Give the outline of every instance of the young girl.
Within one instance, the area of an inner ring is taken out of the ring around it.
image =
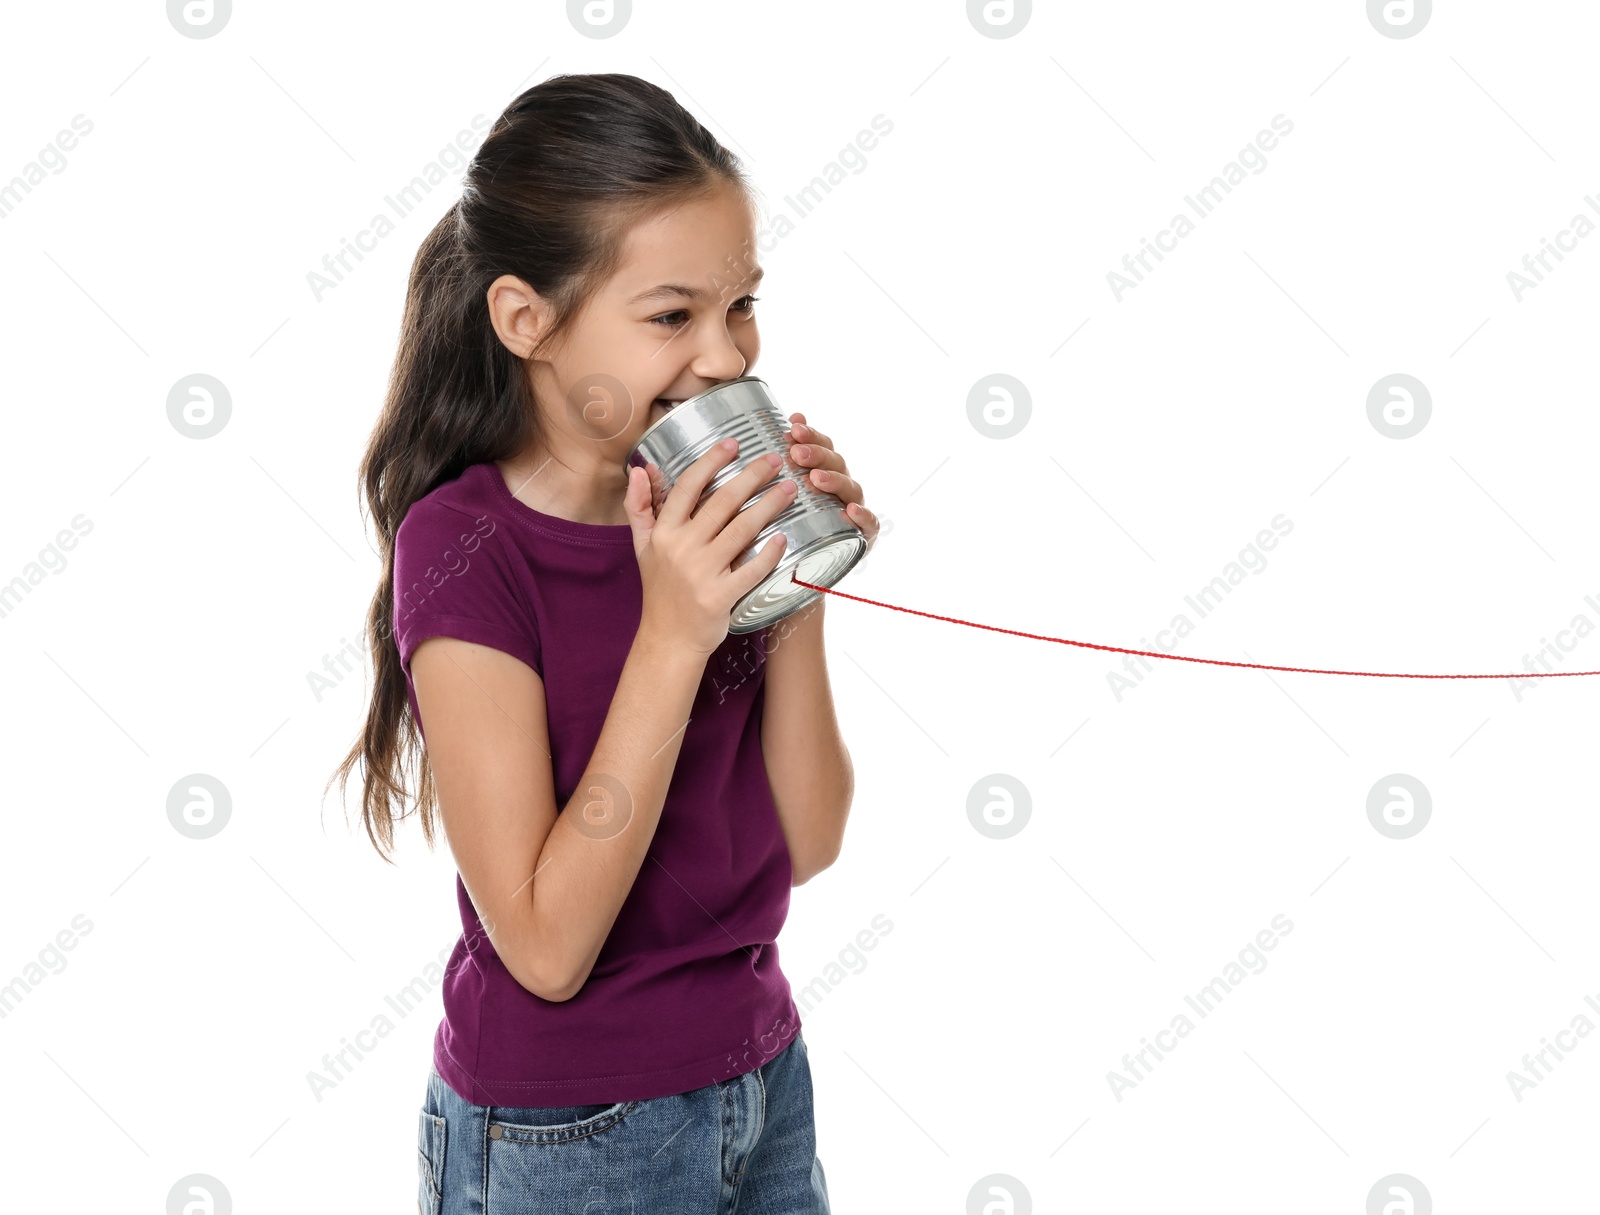
[[[630,75],[558,76],[524,92],[499,118],[468,169],[462,198],[425,239],[412,267],[397,363],[360,473],[381,540],[386,574],[368,614],[376,683],[363,737],[335,776],[364,761],[363,824],[387,860],[408,763],[416,760],[423,835],[433,844],[436,807],[459,871],[456,893],[463,931],[451,955],[418,1134],[420,1212],[827,1213],[828,1194],[815,1143],[811,1078],[799,1017],[775,947],[791,891],[837,858],[853,790],[853,768],[835,716],[824,660],[822,600],[753,635],[729,634],[729,612],[781,559],[777,538],[736,570],[731,563],[794,497],[775,457],[751,461],[695,509],[703,489],[740,457],[726,442],[701,455],[663,500],[625,459],[645,429],[686,397],[750,371],[760,351],[753,297],[755,204],[737,161],[663,89]],[[830,440],[793,414],[789,470],[839,498],[872,543],[879,525]]]

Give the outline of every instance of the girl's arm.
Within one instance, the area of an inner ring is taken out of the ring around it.
[[[826,669],[823,634],[824,600],[820,598],[810,606],[785,618],[770,629],[764,669],[762,748],[772,794],[793,867],[793,885],[799,886],[835,862],[839,853],[854,789],[853,763],[839,730]]]
[[[781,491],[742,507],[775,468],[766,460],[754,460],[702,503],[702,489],[735,451],[718,443],[679,477],[659,516],[652,513],[648,475],[630,470],[625,498],[642,587],[641,617],[594,749],[575,790],[558,815],[543,680],[534,669],[507,652],[446,635],[423,640],[412,654],[411,671],[443,824],[464,886],[500,958],[523,988],[549,1001],[569,1001],[587,981],[654,838],[710,653],[727,632],[730,609],[775,569],[779,550],[766,548],[733,572],[729,563],[788,503]]]
[[[445,636],[423,641],[414,652],[412,671],[446,835],[467,892],[502,962],[524,988],[547,1001],[568,1001],[582,988],[634,882],[657,827],[707,656],[641,628],[634,640],[589,764],[563,813],[557,814],[543,684],[538,674],[515,658],[492,648]]]

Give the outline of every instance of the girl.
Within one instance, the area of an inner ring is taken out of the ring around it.
[[[755,203],[736,159],[663,89],[630,75],[557,76],[521,94],[497,121],[467,171],[462,198],[425,239],[411,270],[398,358],[360,473],[386,565],[368,617],[376,682],[363,736],[335,776],[364,761],[363,822],[386,860],[409,761],[416,759],[423,834],[433,844],[436,806],[459,871],[456,892],[463,931],[451,955],[418,1134],[418,1206],[423,1215],[465,1212],[828,1212],[828,1194],[815,1143],[811,1078],[799,1017],[775,947],[791,890],[835,861],[853,792],[853,767],[838,728],[824,661],[822,600],[757,634],[728,634],[732,606],[776,566],[783,547],[773,540],[737,570],[731,562],[794,497],[774,457],[753,461],[694,509],[703,489],[739,456],[727,443],[704,453],[659,502],[649,473],[624,464],[643,430],[683,398],[750,371],[760,350],[753,308]],[[872,544],[879,526],[830,440],[794,414],[788,463],[842,501]]]

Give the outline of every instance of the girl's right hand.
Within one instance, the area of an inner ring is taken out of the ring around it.
[[[740,509],[762,484],[770,480],[782,465],[782,456],[764,455],[754,460],[691,512],[709,482],[736,456],[737,444],[727,439],[703,454],[678,478],[657,514],[653,509],[650,474],[644,469],[629,467],[625,503],[644,591],[640,631],[650,630],[709,656],[726,637],[734,604],[770,574],[784,555],[784,535],[773,534],[755,556],[735,570],[731,563],[778,514],[793,502],[796,488],[790,479],[771,487],[746,509]]]

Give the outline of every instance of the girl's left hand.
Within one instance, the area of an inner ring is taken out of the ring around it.
[[[844,502],[847,516],[861,528],[867,540],[867,552],[871,551],[880,529],[880,523],[876,515],[864,506],[864,493],[859,483],[849,475],[845,461],[833,448],[832,440],[828,436],[805,424],[804,414],[790,414],[789,460],[807,470],[807,481],[813,488],[837,497]]]

